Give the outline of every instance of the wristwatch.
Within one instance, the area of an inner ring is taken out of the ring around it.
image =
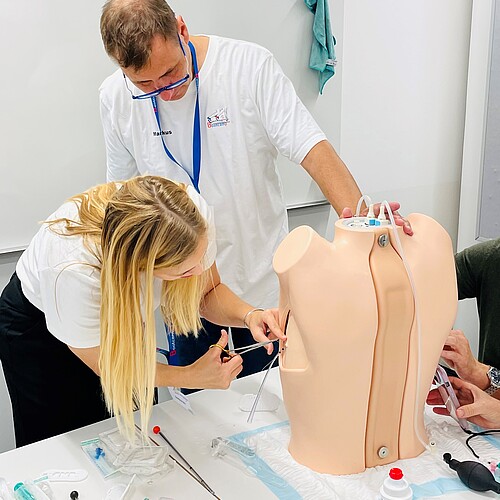
[[[492,366],[491,366],[488,371],[487,373],[490,383],[489,387],[485,389],[485,392],[490,395],[494,393],[498,390],[500,389],[500,370]]]

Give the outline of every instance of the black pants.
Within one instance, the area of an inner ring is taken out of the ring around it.
[[[20,281],[15,272],[0,298],[0,357],[11,401],[14,421],[16,446],[21,446],[103,420],[109,416],[104,404],[99,377],[75,355],[70,351],[67,345],[56,339],[47,329],[44,314],[30,303],[23,294]]]
[[[202,320],[203,327],[196,338],[192,335],[188,336],[180,335],[176,336],[176,347],[178,358],[178,365],[185,366],[193,363],[200,357],[208,351],[209,347],[219,341],[221,334],[221,329],[228,331],[227,327],[220,326],[203,319]],[[249,352],[242,355],[243,361],[243,371],[237,376],[240,378],[261,371],[266,365],[272,361],[274,355],[278,349],[277,341],[274,345],[273,355],[268,355],[264,347]],[[232,335],[235,348],[247,346],[256,343],[249,330],[245,328],[235,328],[231,327]],[[193,390],[183,389],[184,393],[194,392]]]

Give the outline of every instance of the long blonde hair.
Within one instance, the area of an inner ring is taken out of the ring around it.
[[[112,183],[98,186],[73,198],[79,207],[80,222],[66,222],[66,234],[81,234],[89,247],[99,238],[98,250],[101,267],[100,353],[99,362],[101,382],[107,407],[117,418],[119,428],[131,439],[134,433],[133,411],[139,407],[141,415],[141,427],[146,430],[153,403],[156,371],[156,337],[153,288],[155,270],[179,265],[195,252],[201,240],[207,233],[206,223],[184,187],[161,177],[143,176],[118,184]],[[206,282],[206,274],[163,283],[161,308],[165,323],[178,334],[197,333],[200,327],[199,309]]]

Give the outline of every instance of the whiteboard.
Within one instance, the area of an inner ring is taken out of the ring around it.
[[[67,198],[105,180],[105,156],[98,104],[98,86],[116,68],[104,52],[99,32],[99,20],[103,1],[69,2],[61,0],[36,0],[31,2],[0,0],[0,41],[2,48],[2,76],[0,83],[2,106],[0,117],[1,156],[0,171],[0,253],[25,248],[37,230],[39,221],[43,220]],[[249,2],[186,0],[171,1],[172,7],[183,16],[191,33],[210,33],[257,42],[271,50],[295,85],[299,95],[312,112],[333,143],[338,142],[340,118],[340,80],[336,75],[327,83],[324,95],[319,97],[316,73],[308,68],[313,16],[301,0],[281,0]],[[279,168],[282,175],[287,205],[310,204],[325,198],[301,167],[281,159]]]
[[[0,0],[0,44],[2,48],[2,77],[0,81],[0,93],[2,100],[0,120],[1,153],[0,176],[0,251],[11,251],[25,247],[38,228],[38,222],[46,218],[68,197],[103,181],[105,177],[105,158],[100,120],[97,89],[101,81],[114,69],[103,50],[99,32],[100,0],[92,0],[77,3],[60,0],[40,0],[28,2],[13,2],[9,0]]]

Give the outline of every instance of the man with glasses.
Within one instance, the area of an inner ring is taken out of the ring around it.
[[[281,153],[304,168],[318,184],[339,215],[343,207],[354,207],[361,194],[352,176],[296,94],[294,88],[269,51],[252,43],[213,36],[191,36],[182,17],[176,16],[163,0],[109,0],[104,6],[101,21],[101,32],[106,52],[121,68],[104,81],[100,89],[101,112],[107,152],[107,180],[126,179],[138,174],[160,175],[193,185],[214,209],[217,232],[217,261],[222,278],[237,295],[260,307],[275,307],[278,302],[278,286],[271,262],[276,248],[288,231],[286,209],[276,165],[277,154]],[[170,348],[177,352],[179,364],[195,362],[220,335],[220,326],[207,324],[198,339],[170,337]],[[271,360],[262,348],[245,357],[243,376],[259,370]],[[252,342],[248,330],[233,333],[235,345]],[[252,314],[242,319],[242,328],[252,321]]]

